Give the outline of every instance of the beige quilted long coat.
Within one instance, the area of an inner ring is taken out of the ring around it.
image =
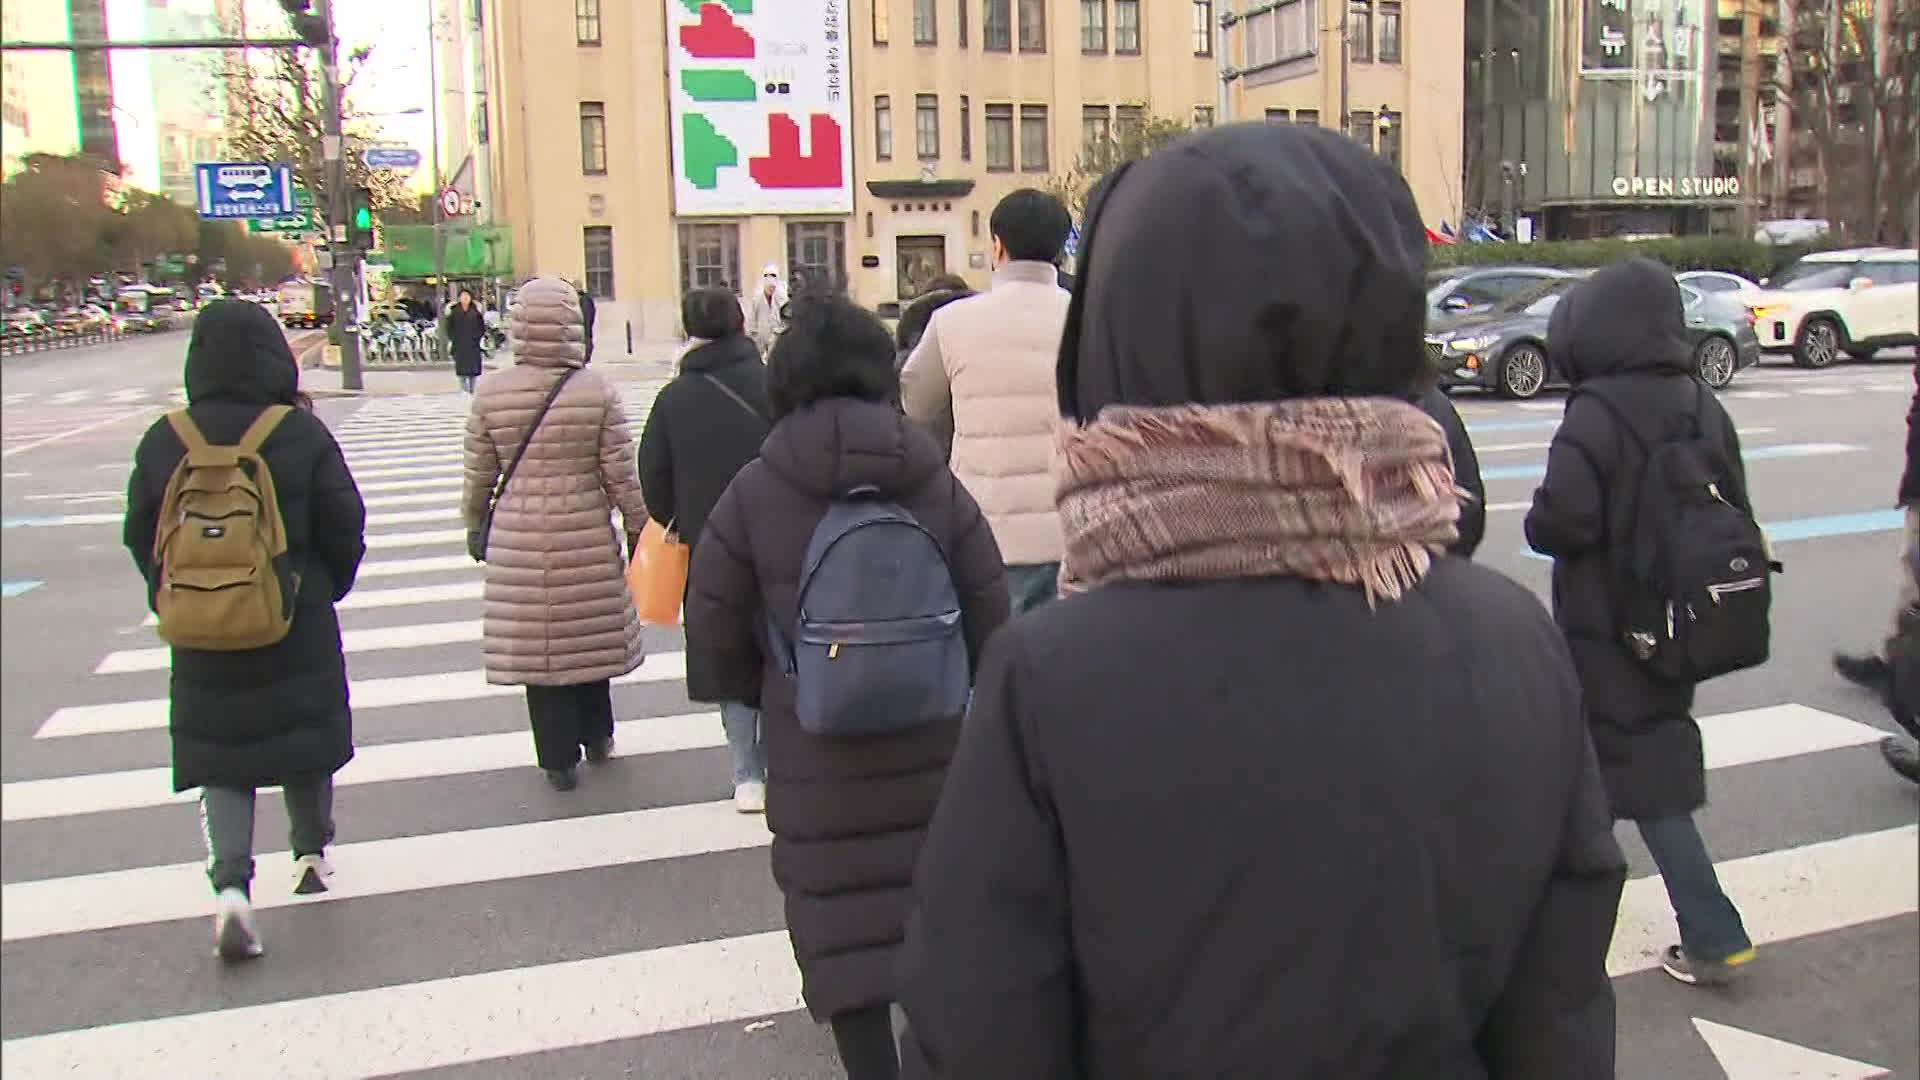
[[[538,428],[495,513],[487,549],[483,647],[488,683],[515,685],[572,685],[620,676],[634,670],[642,660],[641,629],[625,585],[622,540],[611,519],[617,508],[624,527],[637,533],[647,518],[623,408],[614,385],[588,369],[573,375]],[[563,281],[541,278],[522,287],[508,317],[515,364],[484,376],[478,383],[466,430],[463,511],[468,530],[478,528],[494,484],[523,443],[537,411],[563,371],[585,368],[582,318],[574,290]]]

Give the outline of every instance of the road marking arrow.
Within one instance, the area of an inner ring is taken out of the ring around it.
[[[1730,1080],[1878,1080],[1892,1075],[1889,1070],[1729,1026],[1695,1018],[1692,1023]]]

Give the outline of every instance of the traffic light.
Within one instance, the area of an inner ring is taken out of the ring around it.
[[[358,251],[368,251],[374,249],[374,226],[371,191],[364,187],[352,188],[349,194],[348,222],[349,246]]]

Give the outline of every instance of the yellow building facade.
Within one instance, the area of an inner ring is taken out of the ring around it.
[[[1219,28],[1227,7],[1179,0],[811,0],[797,9],[748,0],[663,0],[647,5],[595,0],[478,0],[485,61],[484,145],[490,158],[493,220],[513,230],[514,273],[568,276],[600,297],[602,344],[623,325],[637,340],[677,337],[677,297],[696,285],[752,289],[767,265],[785,276],[840,280],[859,301],[879,308],[911,298],[934,275],[952,273],[984,286],[990,273],[989,215],[1002,195],[1072,170],[1086,144],[1157,117],[1206,124],[1227,118],[1337,124],[1342,86],[1358,132],[1401,164],[1430,224],[1458,219],[1462,73],[1461,0],[1355,0],[1344,13],[1315,0],[1247,8]]]

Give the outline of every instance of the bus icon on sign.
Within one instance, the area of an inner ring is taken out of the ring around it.
[[[195,166],[198,209],[201,217],[214,220],[242,218],[270,219],[293,213],[295,209],[292,172],[288,166],[268,163],[200,163]]]
[[[265,190],[273,186],[275,178],[272,168],[265,165],[229,165],[218,168],[216,183],[226,190],[229,198],[248,201],[258,201],[265,197]]]

